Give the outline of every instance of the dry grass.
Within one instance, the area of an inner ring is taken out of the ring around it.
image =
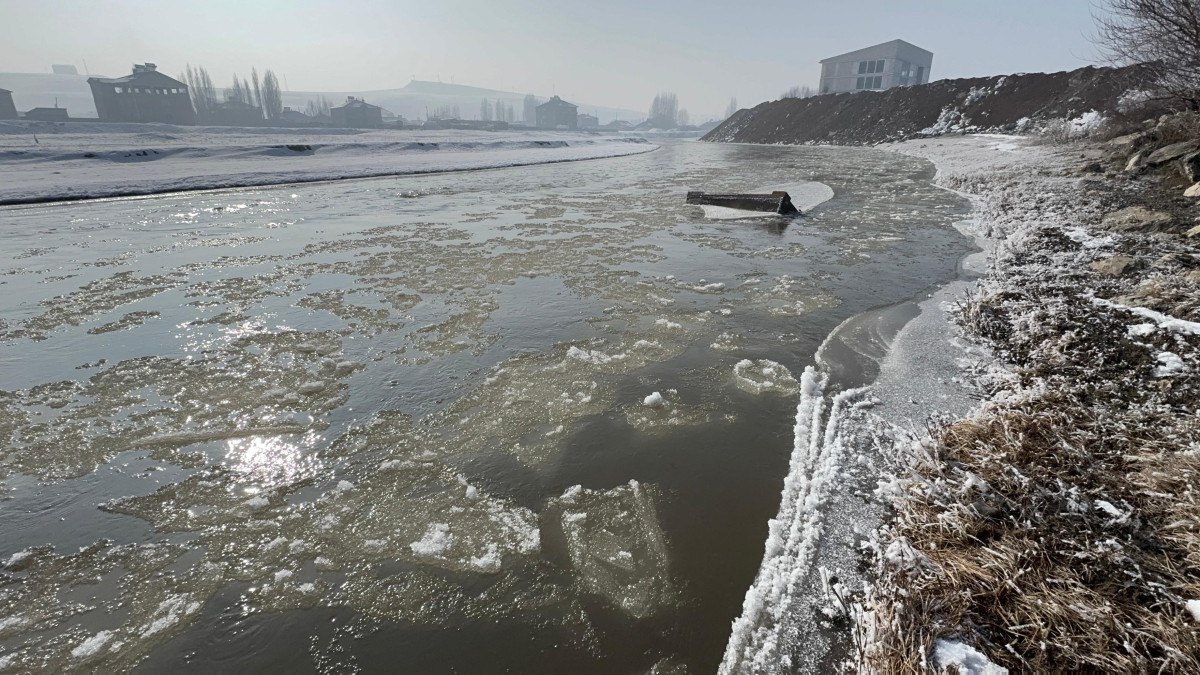
[[[994,409],[981,417],[950,424],[937,435],[932,455],[915,460],[903,518],[893,523],[891,535],[921,553],[919,565],[894,568],[893,597],[881,619],[897,627],[929,625],[927,617],[936,616],[947,635],[961,632],[1000,664],[1023,672],[1099,669],[1109,672],[1200,672],[1200,639],[1184,601],[1200,597],[1200,515],[1196,498],[1200,483],[1200,457],[1179,454],[1180,438],[1200,438],[1195,418],[1150,413],[1145,420],[1118,414],[1066,392],[1053,392]],[[914,635],[900,629],[871,656],[879,672],[913,671],[936,634]]]

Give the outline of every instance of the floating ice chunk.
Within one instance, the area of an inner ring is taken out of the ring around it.
[[[662,408],[668,404],[660,392],[656,391],[646,396],[643,400],[643,405],[648,407],[657,408]]]
[[[33,556],[34,552],[32,549],[28,548],[11,555],[5,563],[4,566],[11,569],[15,569],[20,567],[29,559]]]
[[[112,639],[113,635],[112,631],[103,630],[90,637],[85,640],[71,651],[72,658],[86,658],[95,655]]]
[[[656,320],[655,324],[672,330],[682,329],[682,324],[669,320],[665,318],[660,318]]]
[[[755,361],[744,359],[736,364],[734,368],[734,378],[738,387],[750,393],[759,394],[772,392],[787,396],[798,394],[801,387],[789,370],[781,364],[770,360],[762,359]]]
[[[142,629],[142,637],[149,637],[173,626],[186,616],[196,612],[201,607],[201,603],[193,600],[187,595],[177,595],[164,600],[156,610],[153,620]]]
[[[450,532],[449,524],[444,523],[435,523],[430,525],[423,537],[419,540],[410,544],[410,548],[414,554],[419,556],[436,557],[448,551],[453,540],[453,536]]]
[[[587,350],[572,346],[567,353],[567,357],[599,365],[605,364],[617,360],[622,360],[626,358],[626,354],[609,355],[603,352],[592,350]]]
[[[326,382],[319,380],[302,383],[297,390],[301,395],[312,395],[323,391],[326,387]]]
[[[1008,670],[992,662],[983,654],[964,642],[940,639],[935,642],[934,657],[939,673],[950,672],[952,666],[957,668],[956,672],[962,675],[1007,675]]]
[[[244,504],[252,509],[259,509],[267,507],[270,503],[268,498],[265,496],[260,494],[244,502]]]
[[[285,569],[281,569],[274,573],[274,579],[276,583],[280,583],[293,576],[293,572],[289,570]]]
[[[0,635],[10,630],[20,628],[30,623],[29,618],[21,615],[14,615],[0,619]]]
[[[344,360],[336,363],[335,368],[335,372],[340,375],[348,374],[361,367],[362,364],[352,360]]]
[[[574,503],[577,498],[582,492],[582,486],[578,484],[569,487],[566,489],[559,499],[565,503]]]
[[[571,562],[581,586],[589,592],[602,597],[635,618],[644,618],[655,614],[666,602],[671,592],[666,544],[656,513],[652,488],[644,488],[634,480],[625,485],[605,491],[579,490],[573,493],[570,503],[575,505],[570,511],[564,510],[559,519],[566,539]]]
[[[346,480],[340,480],[334,488],[332,492],[340,493],[354,488],[354,484]]]
[[[493,543],[488,545],[487,550],[483,555],[469,559],[470,566],[481,571],[490,572],[500,570],[502,561],[496,544]]]

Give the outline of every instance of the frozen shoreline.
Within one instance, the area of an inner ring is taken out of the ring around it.
[[[348,131],[263,130],[139,125],[136,131],[125,125],[66,124],[60,133],[34,133],[32,128],[9,125],[8,134],[0,130],[0,205],[136,196],[196,190],[236,188],[511,167],[624,156],[652,151],[659,147],[641,138],[535,131],[501,132]]]
[[[884,148],[931,161],[937,169],[935,183],[972,201],[972,212],[958,227],[981,248],[964,259],[958,276],[932,290],[927,296],[853,316],[829,335],[802,381],[802,399],[797,409],[795,447],[779,513],[772,521],[759,577],[748,591],[741,616],[734,624],[720,672],[817,672],[834,665],[850,651],[849,635],[832,632],[833,621],[814,621],[815,617],[835,618],[846,609],[837,607],[830,591],[843,594],[868,582],[859,571],[860,547],[884,517],[880,503],[862,497],[885,470],[870,453],[870,434],[881,428],[917,429],[933,415],[968,416],[978,405],[963,382],[961,361],[973,347],[959,342],[950,312],[953,304],[975,285],[995,254],[997,241],[987,236],[979,200],[947,187],[948,178],[1024,164],[1043,152],[1016,137],[978,136],[902,142]],[[865,383],[844,380],[848,362],[875,364],[879,372]]]

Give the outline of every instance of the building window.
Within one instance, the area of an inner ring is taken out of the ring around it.
[[[916,79],[916,84],[923,84],[925,75],[925,66],[918,66],[917,70]]]
[[[856,89],[861,90],[882,89],[882,76],[868,76],[866,77],[858,77],[856,83]]]
[[[866,61],[859,62],[858,74],[871,74],[884,72],[885,61],[881,59],[880,60]]]

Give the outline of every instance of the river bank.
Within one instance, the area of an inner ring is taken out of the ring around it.
[[[958,344],[956,376],[981,403],[969,414],[921,405],[928,419],[874,413],[884,425],[872,435],[890,468],[873,495],[890,513],[883,527],[869,538],[870,582],[863,593],[845,585],[836,590],[850,616],[858,670],[884,672],[940,671],[953,664],[970,672],[1100,669],[1111,671],[1194,670],[1200,666],[1195,630],[1198,584],[1196,412],[1200,334],[1194,200],[1178,198],[1168,179],[1119,170],[1124,160],[1102,144],[1035,145],[1030,139],[979,136],[904,142],[892,148],[936,162],[938,184],[972,197],[976,232],[993,245],[979,284],[940,296],[932,323],[945,329],[945,343]],[[902,409],[908,386],[906,350],[894,349],[872,392]],[[926,344],[923,357],[947,362],[947,351]],[[918,318],[897,338],[921,330]]]

